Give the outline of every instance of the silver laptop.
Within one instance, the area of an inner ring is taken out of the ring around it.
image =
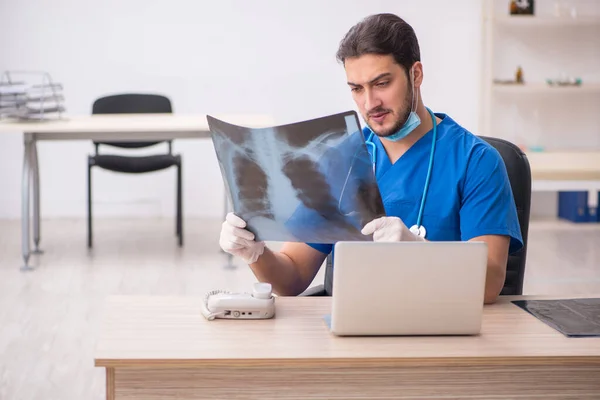
[[[332,299],[331,331],[337,335],[471,335],[480,333],[484,298],[487,263],[487,244],[483,242],[338,242],[335,246]]]

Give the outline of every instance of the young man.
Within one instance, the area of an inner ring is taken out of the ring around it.
[[[494,148],[466,130],[445,114],[431,112],[424,105],[420,90],[424,77],[418,41],[412,27],[399,17],[391,14],[371,15],[351,28],[340,43],[337,58],[344,65],[348,86],[363,118],[368,126],[363,131],[366,140],[374,144],[376,175],[387,216],[367,223],[361,233],[372,236],[374,241],[413,241],[417,240],[482,241],[488,243],[488,255],[485,303],[494,303],[504,284],[508,254],[518,250],[523,245],[512,192],[503,160]],[[245,222],[230,212],[222,226],[220,244],[223,250],[241,258],[249,264],[256,277],[261,281],[271,283],[275,292],[281,295],[298,295],[307,288],[332,249],[332,245],[296,243],[286,243],[280,252],[273,252],[261,242],[256,242],[252,233],[245,229]]]

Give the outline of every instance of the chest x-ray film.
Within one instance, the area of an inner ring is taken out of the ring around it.
[[[512,300],[513,303],[534,316],[544,323],[560,332],[567,337],[600,337],[600,298],[583,298],[579,299],[536,300]]]
[[[360,232],[363,226],[371,220],[385,215],[384,207],[374,174],[369,153],[355,112],[351,111],[306,121],[266,128],[249,128],[233,125],[210,116],[207,119],[226,188],[234,213],[246,221],[248,230],[255,234],[256,240],[279,241],[293,241],[311,243],[332,243],[345,240],[373,240]]]

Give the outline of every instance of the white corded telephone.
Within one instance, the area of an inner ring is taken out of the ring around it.
[[[272,294],[272,288],[271,284],[265,283],[255,283],[253,289],[253,293],[234,293],[218,290],[212,291],[206,294],[202,306],[202,313],[206,319],[211,320],[216,318],[229,319],[266,319],[274,317],[275,313],[275,300]]]

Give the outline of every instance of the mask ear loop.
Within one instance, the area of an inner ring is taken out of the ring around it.
[[[411,108],[409,114],[404,122],[405,125],[410,118],[410,114],[416,112],[416,105],[418,102],[418,95],[416,99],[415,100],[416,93],[415,95],[414,84],[414,68],[411,68],[411,69],[409,73],[409,77],[411,84],[411,89],[412,93],[411,98]]]
[[[411,84],[412,95],[411,112],[415,112],[418,102],[418,96],[416,93],[415,89],[415,85],[414,68],[411,68],[411,73],[412,77]]]

